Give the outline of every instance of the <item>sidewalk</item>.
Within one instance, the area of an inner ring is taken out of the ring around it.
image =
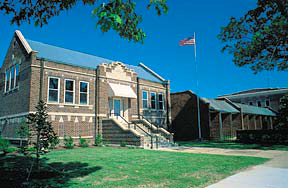
[[[190,153],[213,154],[227,155],[248,156],[271,158],[271,160],[261,165],[255,166],[244,171],[231,176],[224,179],[218,182],[207,187],[208,188],[288,188],[288,151],[266,150],[245,150],[227,149],[211,148],[189,147],[177,147],[175,148],[161,148],[158,150],[162,151],[185,152]]]
[[[208,188],[238,188],[242,187],[249,188],[288,188],[288,152],[275,157],[271,160],[263,165],[259,165],[247,170],[231,176],[207,187]]]

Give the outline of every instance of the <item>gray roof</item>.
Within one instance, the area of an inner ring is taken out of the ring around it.
[[[239,113],[239,111],[231,105],[226,102],[227,101],[222,100],[218,100],[202,98],[205,102],[210,104],[210,109],[213,110],[221,112],[235,113]]]
[[[111,60],[96,56],[76,51],[63,48],[31,40],[26,39],[26,40],[32,49],[34,51],[38,51],[37,56],[38,58],[42,58],[60,63],[66,64],[77,65],[77,66],[89,68],[96,69],[97,66],[103,63],[110,63],[114,62]],[[162,83],[162,81],[158,78],[140,66],[128,65],[126,64],[127,67],[134,70],[137,74],[137,76],[141,79]]]
[[[269,116],[276,116],[276,114],[271,110],[267,108],[252,106],[253,105],[249,105],[238,103],[232,103],[240,107],[241,108],[243,113],[248,114],[266,115]]]
[[[224,100],[218,100],[202,98],[202,100],[210,105],[210,110],[212,110],[225,113],[240,113],[240,112],[237,108],[237,107],[241,108],[242,112],[245,114],[261,115],[270,116],[276,116],[276,114],[271,110],[267,108],[259,107],[248,105],[243,104],[239,103],[234,103],[230,104]]]

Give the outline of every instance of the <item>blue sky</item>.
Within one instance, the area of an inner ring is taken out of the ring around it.
[[[211,98],[221,95],[253,88],[274,87],[288,87],[288,72],[262,72],[254,75],[250,69],[237,67],[233,64],[231,55],[221,53],[221,47],[223,46],[216,36],[220,31],[220,27],[227,24],[231,16],[239,17],[256,6],[256,0],[243,0],[239,1],[231,0],[168,0],[169,10],[168,15],[157,16],[155,12],[145,10],[146,2],[142,0],[136,0],[138,8],[138,12],[143,15],[143,21],[141,25],[147,34],[147,37],[144,44],[136,44],[122,39],[113,31],[108,32],[103,34],[99,29],[95,28],[96,21],[91,14],[93,7],[78,5],[57,17],[51,19],[48,25],[42,28],[36,27],[32,24],[25,23],[19,27],[15,25],[10,25],[10,17],[1,12],[0,17],[1,25],[0,36],[0,66],[1,66],[14,32],[17,29],[21,30],[25,38],[88,53],[129,64],[137,65],[140,62],[142,62],[166,79],[171,80],[171,92],[177,92],[185,90],[191,90],[196,92],[196,79],[193,46],[188,46],[180,47],[178,44],[180,40],[190,36],[196,33],[199,91],[197,93],[201,96]]]

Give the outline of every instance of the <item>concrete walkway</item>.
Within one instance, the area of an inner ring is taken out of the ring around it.
[[[207,187],[208,188],[288,188],[288,151],[266,150],[247,150],[225,149],[214,148],[184,147],[178,147],[176,148],[162,148],[158,150],[164,151],[185,152],[191,153],[212,154],[232,155],[243,156],[251,156],[258,157],[271,158],[271,160],[261,165],[255,166],[236,174],[226,178],[218,182]]]

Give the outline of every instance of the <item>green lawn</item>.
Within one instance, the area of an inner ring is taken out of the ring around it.
[[[40,174],[32,173],[29,182],[24,183],[25,186],[44,187],[120,187],[126,188],[129,187],[180,187],[186,188],[189,187],[204,187],[250,166],[260,164],[268,160],[263,158],[234,156],[211,155],[168,152],[155,151],[139,149],[118,148],[106,147],[82,148],[70,150],[60,150],[51,152],[46,155],[47,159],[43,160],[44,172]],[[10,187],[20,187],[27,177],[27,170],[30,166],[25,157],[21,156],[10,155],[5,157],[0,158],[0,175],[1,188],[6,186]]]
[[[181,146],[198,147],[220,148],[229,149],[251,149],[270,150],[283,150],[288,151],[288,145],[271,145],[271,146],[256,144],[245,144],[234,142],[221,142],[205,141],[201,142],[193,141],[180,141],[176,143]]]

